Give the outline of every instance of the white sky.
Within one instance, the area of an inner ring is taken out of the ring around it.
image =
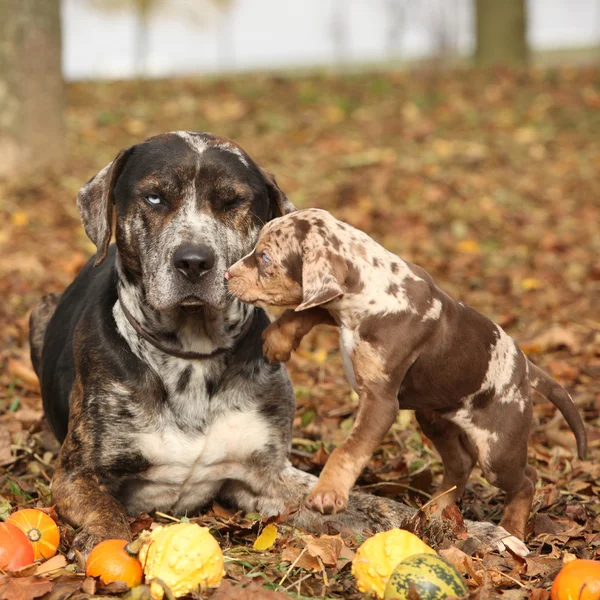
[[[171,9],[157,11],[150,23],[147,71],[150,75],[170,75],[186,73],[206,73],[227,70],[334,64],[337,56],[332,37],[332,17],[336,4],[344,7],[347,38],[343,53],[345,61],[354,62],[387,60],[390,56],[386,49],[386,35],[389,19],[385,10],[386,0],[236,0],[230,16],[226,19],[210,10],[199,13],[197,20],[177,9],[177,5],[202,4],[201,0],[172,0]],[[101,12],[86,0],[63,0],[64,73],[67,79],[129,77],[134,74],[135,20],[132,11]],[[600,44],[600,0],[528,0],[530,18],[529,41],[534,49],[596,45]],[[469,52],[473,45],[471,0],[398,0],[407,6],[406,20],[396,51],[396,58],[412,58],[429,54],[436,48],[436,23],[445,22],[458,48],[463,52]]]

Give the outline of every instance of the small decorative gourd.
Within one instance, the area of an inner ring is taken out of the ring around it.
[[[408,600],[412,597],[411,590],[412,588],[421,600],[445,600],[449,598],[459,598],[468,594],[468,588],[459,571],[453,566],[436,554],[425,553],[410,556],[396,566],[387,583],[384,594],[384,600]]]
[[[181,523],[154,529],[140,550],[139,555],[147,581],[151,587],[151,595],[154,600],[162,600],[165,592],[160,584],[151,580],[155,578],[159,579],[170,588],[175,597],[181,597],[201,587],[210,587],[218,585],[225,574],[223,554],[219,545],[208,529],[192,523]]]
[[[141,583],[143,574],[141,565],[135,555],[130,551],[128,542],[124,540],[113,539],[103,541],[93,548],[86,562],[86,575],[92,577],[99,577],[104,584],[109,584],[118,581],[122,581],[130,588],[138,586]]]
[[[23,531],[27,536],[32,545],[34,552],[35,560],[52,558],[56,553],[60,542],[60,532],[54,520],[44,512],[37,509],[22,509],[9,516],[6,523],[11,523]]]
[[[426,553],[436,554],[435,551],[413,534],[405,530],[399,529],[394,529],[389,531],[376,534],[362,544],[358,550],[352,564],[352,572],[356,580],[358,590],[363,593],[376,594],[378,598],[383,598],[385,588],[388,580],[397,564],[412,555]]]
[[[566,563],[559,572],[554,581],[551,590],[551,600],[597,600],[600,596],[600,561],[581,559],[575,559]]]
[[[17,570],[34,562],[34,552],[32,546],[24,532],[13,524],[0,522],[0,570]]]

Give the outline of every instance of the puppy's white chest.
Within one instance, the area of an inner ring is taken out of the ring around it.
[[[340,326],[340,348],[344,372],[347,379],[352,388],[356,390],[357,385],[352,358],[353,351],[358,339],[358,335],[355,331],[351,330],[344,326]]]

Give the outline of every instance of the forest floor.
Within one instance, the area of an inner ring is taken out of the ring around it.
[[[57,445],[42,418],[39,388],[28,359],[27,314],[42,293],[64,289],[94,250],[81,227],[75,203],[76,191],[123,148],[156,133],[179,129],[206,130],[233,138],[270,172],[298,207],[319,206],[369,233],[390,250],[427,269],[443,289],[501,324],[533,361],[543,367],[570,392],[587,425],[589,440],[588,460],[574,459],[573,436],[551,403],[536,402],[529,457],[539,476],[527,537],[531,555],[524,560],[493,552],[463,560],[474,598],[549,598],[548,590],[565,557],[600,558],[600,70],[589,67],[517,72],[464,70],[293,77],[246,75],[230,78],[69,84],[67,118],[70,157],[64,168],[0,186],[0,519],[17,507],[47,505]],[[238,587],[253,582],[255,593],[225,586],[222,598],[308,597],[359,598],[348,562],[360,540],[349,538],[327,544],[279,523],[276,543],[265,552],[252,549],[262,524],[255,516],[234,515],[216,506],[198,520],[212,528],[227,557],[227,580]],[[343,440],[351,427],[356,401],[343,375],[336,334],[325,328],[312,333],[288,364],[298,398],[292,457],[298,467],[318,473],[332,447]],[[440,482],[441,464],[429,441],[421,434],[411,414],[402,414],[358,482],[363,490],[395,498],[416,507],[426,503]],[[464,518],[498,521],[504,496],[475,470],[461,505]],[[49,598],[81,597],[92,590],[71,568],[54,570]],[[166,518],[155,515],[136,521],[137,529]],[[64,553],[73,531],[61,521]],[[36,595],[23,584],[22,599]],[[98,588],[96,594],[119,593]]]

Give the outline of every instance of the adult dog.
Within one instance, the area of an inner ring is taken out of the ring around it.
[[[268,364],[262,353],[261,332],[270,324],[264,312],[241,303],[227,294],[224,276],[227,268],[254,248],[262,224],[295,209],[271,177],[232,141],[204,133],[171,132],[125,149],[78,192],[78,205],[85,229],[98,251],[63,294],[43,297],[31,316],[31,358],[40,379],[45,412],[58,439],[63,442],[52,483],[52,491],[59,515],[80,529],[71,550],[85,554],[102,538],[131,538],[127,516],[154,509],[192,515],[215,499],[267,516],[290,513],[296,525],[316,532],[328,529],[328,523],[358,531],[378,531],[404,525],[415,511],[395,501],[354,493],[344,514],[326,516],[302,507],[317,478],[292,467],[289,458],[295,402],[287,372],[281,364]],[[469,523],[470,532],[486,543],[504,543],[523,554],[525,545],[490,523]],[[110,246],[114,216],[116,224],[116,246]]]

